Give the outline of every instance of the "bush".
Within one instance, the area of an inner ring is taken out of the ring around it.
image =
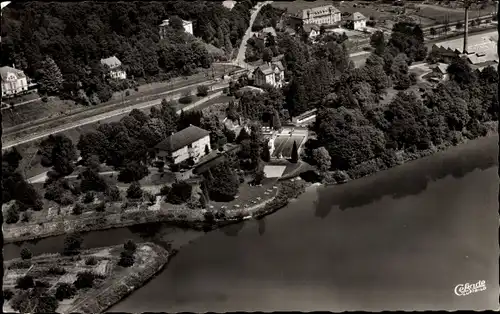
[[[83,200],[84,203],[86,204],[90,203],[94,201],[95,196],[93,192],[89,191],[90,192],[85,193]]]
[[[130,92],[128,89],[125,93],[126,98],[127,97],[130,96]]]
[[[55,297],[57,300],[61,301],[65,299],[69,299],[73,297],[76,293],[76,289],[71,284],[62,282],[64,283],[58,283],[57,286],[56,290]]]
[[[21,250],[20,255],[23,261],[24,260],[28,260],[32,258],[32,252],[26,247]]]
[[[199,85],[197,88],[197,95],[203,97],[207,96],[208,94],[209,89],[208,86],[204,85]]]
[[[137,245],[131,240],[127,240],[124,244],[124,250],[132,252],[135,252],[137,248]]]
[[[94,282],[96,278],[96,275],[92,272],[88,271],[84,271],[77,274],[77,279],[74,283],[75,288],[81,290],[79,289],[89,288],[93,287]]]
[[[35,287],[38,288],[43,288],[45,289],[50,287],[50,286],[46,281],[42,281],[36,280],[35,283]]]
[[[60,267],[51,267],[47,270],[47,274],[50,275],[63,275],[67,272],[66,271],[64,268]]]
[[[57,300],[54,296],[48,295],[42,295],[38,297],[37,296],[36,309],[38,313],[54,313],[57,309],[58,305],[59,305]]]
[[[213,213],[211,211],[207,211],[204,213],[204,217],[205,221],[207,224],[211,224],[215,222],[215,218]]]
[[[105,202],[100,202],[95,208],[96,212],[104,212],[106,208],[106,206]]]
[[[48,102],[48,97],[46,96],[42,96],[41,100],[46,103]]]
[[[89,256],[91,257],[86,258],[85,262],[85,266],[86,265],[92,266],[97,264],[97,259],[93,256]]]
[[[28,222],[30,221],[32,216],[32,212],[29,210],[26,211],[21,214],[21,221],[24,222]]]
[[[188,92],[183,95],[183,96],[178,99],[179,103],[184,104],[188,104],[192,102],[193,100],[193,98],[189,92]]]
[[[7,290],[3,290],[3,296],[5,300],[10,300],[12,298],[14,294],[10,289],[5,289]]]
[[[66,255],[70,255],[74,254],[80,249],[82,241],[83,241],[82,236],[79,234],[73,233],[68,235],[67,235],[64,241],[64,245],[63,254]]]
[[[77,203],[73,208],[72,213],[75,215],[81,215],[83,213],[84,207],[81,203]]]
[[[121,200],[121,195],[119,190],[117,186],[111,186],[113,187],[108,187],[108,188],[105,193],[109,198],[112,201],[117,201]]]
[[[7,209],[6,216],[6,223],[9,224],[13,224],[18,222],[20,217],[19,218],[19,213],[17,205],[13,205]]]
[[[135,262],[135,260],[134,253],[129,251],[122,251],[120,255],[120,259],[118,263],[118,265],[124,267],[128,267],[132,266]]]
[[[192,186],[186,182],[182,181],[183,182],[175,183],[173,184],[171,189],[166,199],[168,203],[175,204],[182,204],[186,202],[191,198],[192,190]]]
[[[127,190],[127,198],[133,199],[137,199],[141,198],[143,194],[143,190],[142,190],[140,185],[139,182],[136,181],[132,183]]]
[[[28,269],[33,264],[29,261],[25,260],[21,260],[19,261],[15,261],[10,264],[9,269]]]
[[[35,287],[34,286],[34,281],[32,276],[26,275],[28,276],[24,276],[17,279],[16,284],[16,288],[24,290]]]
[[[74,203],[74,199],[72,198],[71,194],[65,193],[61,196],[60,203],[60,205],[64,206],[68,206]]]
[[[162,196],[166,196],[170,193],[171,187],[167,185],[166,185],[162,186],[162,187],[160,191],[160,193]]]

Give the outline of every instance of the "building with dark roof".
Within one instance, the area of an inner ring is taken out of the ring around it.
[[[211,151],[210,140],[210,132],[195,126],[191,125],[190,126],[178,132],[173,134],[155,146],[156,154],[158,159],[170,163],[177,164],[182,162],[191,158],[194,163],[198,162],[206,153]]]
[[[366,29],[366,23],[367,19],[364,15],[359,12],[355,12],[347,18],[348,23],[350,28],[354,30],[363,30],[365,27]]]
[[[260,66],[255,70],[253,74],[254,80],[256,86],[262,86],[268,84],[275,87],[282,87],[284,83],[284,67],[281,61],[277,61],[275,62],[271,62],[264,65]]]

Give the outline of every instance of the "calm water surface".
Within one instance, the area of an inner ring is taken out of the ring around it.
[[[381,310],[472,309],[498,309],[498,177],[497,172],[498,136],[470,142],[457,148],[362,179],[339,186],[311,189],[284,209],[259,221],[250,221],[206,234],[182,231],[160,226],[153,232],[156,240],[176,240],[175,246],[186,244],[163,271],[146,285],[113,307],[109,311],[141,312],[148,311],[187,312],[226,311],[328,310],[332,311],[355,310],[377,311]],[[84,241],[87,247],[122,243],[127,238],[139,239],[145,236],[133,229],[118,229],[89,234]],[[466,296],[456,296],[453,291],[457,284],[475,282],[486,279],[487,290]],[[61,250],[63,237],[40,240],[34,249],[39,252]],[[18,255],[19,246],[9,245],[5,249],[6,258]]]

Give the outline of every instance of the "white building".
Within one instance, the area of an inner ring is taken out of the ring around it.
[[[11,97],[27,91],[28,89],[28,81],[26,76],[22,70],[19,70],[12,67],[5,66],[0,68],[1,80],[2,97]]]
[[[254,84],[257,86],[261,86],[267,84],[276,87],[282,87],[284,82],[284,68],[280,60],[276,62],[272,62],[265,65],[260,66],[255,70],[253,74],[254,78]]]
[[[367,18],[362,14],[358,12],[356,12],[352,14],[352,15],[349,19],[352,24],[352,29],[357,30],[363,30],[365,27],[366,29],[366,24]]]
[[[165,19],[167,20],[163,20],[162,24],[159,27],[159,34],[161,39],[162,39],[167,36],[166,35],[169,30],[168,25],[169,27],[169,19]],[[184,29],[185,31],[186,32],[192,35],[193,35],[193,25],[191,21],[188,21],[182,20]]]
[[[206,155],[206,150],[211,151],[210,140],[210,132],[195,126],[192,125],[178,132],[173,134],[155,146],[156,154],[158,159],[169,163],[178,164],[190,158],[196,163],[204,156]]]
[[[341,12],[337,8],[332,5],[323,6],[307,9],[302,10],[295,15],[296,18],[302,20],[303,24],[332,25],[339,23],[341,20]]]
[[[235,6],[236,2],[234,1],[228,0],[226,0],[222,2],[222,5],[228,9],[230,10]]]
[[[121,62],[116,56],[112,56],[112,57],[101,59],[101,64],[105,65],[109,70],[109,75],[114,79],[126,79],[127,77],[126,73],[123,68]]]

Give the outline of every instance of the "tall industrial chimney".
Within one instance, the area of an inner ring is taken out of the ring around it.
[[[463,52],[464,54],[467,53],[468,43],[467,44],[468,36],[468,19],[469,7],[469,3],[466,1],[464,1],[465,10],[465,14],[464,33],[464,41]]]

